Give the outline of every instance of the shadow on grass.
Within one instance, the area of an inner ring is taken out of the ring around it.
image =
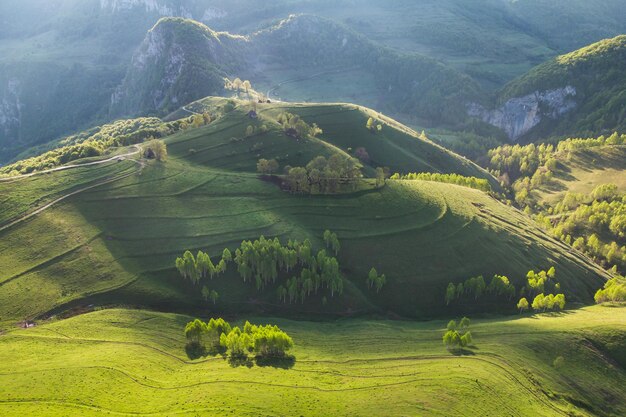
[[[228,362],[231,367],[235,368],[244,366],[248,368],[252,368],[254,364],[252,360],[248,357],[247,356],[239,357],[235,356],[235,357],[232,356],[228,358]]]
[[[294,356],[285,356],[283,357],[256,357],[255,360],[257,366],[262,367],[270,367],[284,369],[291,369],[295,364],[296,360]]]
[[[454,350],[450,350],[450,353],[455,356],[473,356],[477,354],[471,350],[467,349],[456,349]]]
[[[189,359],[193,360],[203,358],[209,356],[215,356],[220,355],[225,356],[225,350],[221,347],[212,347],[208,348],[205,346],[195,343],[190,343],[185,346],[185,350],[187,355]]]

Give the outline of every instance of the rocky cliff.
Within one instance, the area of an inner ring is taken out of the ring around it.
[[[576,108],[576,88],[569,85],[565,87],[546,91],[539,91],[520,97],[513,97],[497,108],[489,110],[479,104],[470,103],[467,110],[468,114],[503,130],[511,141],[515,141],[526,134],[546,119],[556,120]]]
[[[163,18],[149,31],[145,39],[134,55],[130,66],[123,82],[112,95],[110,110],[111,116],[142,114],[164,114],[192,101],[211,95],[218,95],[223,92],[224,78],[228,72],[236,72],[241,62],[242,48],[246,42],[245,38],[215,32],[196,22],[179,18]]]

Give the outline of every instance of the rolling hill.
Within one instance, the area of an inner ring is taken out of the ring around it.
[[[277,314],[334,315],[365,313],[396,314],[422,318],[463,311],[512,311],[514,303],[508,299],[491,298],[446,306],[443,298],[447,284],[479,275],[505,274],[521,289],[528,270],[556,267],[563,290],[571,302],[589,302],[608,275],[572,249],[546,236],[526,216],[481,191],[450,184],[411,180],[390,180],[383,188],[376,188],[373,180],[364,180],[359,190],[333,195],[293,195],[255,174],[258,158],[276,158],[281,165],[303,165],[318,155],[351,154],[356,146],[366,147],[372,161],[363,165],[364,176],[371,177],[378,166],[389,166],[392,172],[434,172],[491,177],[475,165],[424,139],[409,129],[370,110],[347,104],[327,105],[275,103],[258,105],[258,119],[250,119],[248,102],[217,98],[195,103],[191,108],[223,114],[207,126],[184,130],[165,139],[170,156],[166,162],[141,161],[128,157],[98,165],[0,181],[4,217],[0,226],[0,264],[3,272],[0,284],[0,320],[5,324],[58,312],[77,305],[96,304],[136,305],[176,311],[193,311],[207,308],[197,289],[180,278],[173,261],[186,250],[203,250],[216,257],[226,247],[233,251],[244,240],[261,236],[311,240],[315,249],[323,248],[322,233],[327,228],[337,233],[342,247],[338,257],[345,280],[343,296],[330,297],[322,310],[321,294],[298,304],[279,304],[274,287],[258,292],[253,285],[244,284],[234,269],[208,283],[221,294],[216,309],[225,312],[272,312]],[[286,135],[277,121],[284,112],[296,114],[309,123],[317,123],[324,132],[318,137],[298,140]],[[379,294],[367,288],[365,278],[372,267],[387,275],[388,283]],[[384,125],[375,135],[364,126],[372,115]],[[267,133],[246,136],[250,126],[266,125]],[[36,211],[61,198],[57,203],[40,212]]]

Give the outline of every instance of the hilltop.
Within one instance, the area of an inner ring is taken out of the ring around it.
[[[368,313],[393,314],[424,318],[458,311],[513,311],[515,302],[507,298],[488,298],[445,305],[444,296],[448,282],[462,282],[473,276],[507,275],[518,290],[524,285],[527,271],[556,268],[569,302],[589,302],[608,275],[581,255],[543,233],[528,217],[482,191],[451,184],[417,180],[390,180],[382,187],[374,185],[375,168],[386,166],[393,172],[452,173],[486,179],[496,186],[491,176],[472,163],[422,138],[397,122],[357,105],[257,104],[257,117],[251,119],[249,102],[215,98],[196,103],[190,108],[215,115],[208,125],[184,129],[165,137],[170,157],[165,162],[137,160],[127,157],[101,164],[0,182],[6,210],[0,229],[0,263],[5,273],[0,288],[0,316],[4,324],[57,312],[77,305],[96,304],[138,305],[173,311],[193,311],[207,308],[198,288],[181,278],[173,263],[186,250],[204,250],[215,259],[225,247],[234,252],[243,240],[277,236],[285,245],[288,239],[310,240],[315,251],[323,248],[322,234],[326,228],[336,233],[342,245],[338,257],[343,278],[343,296],[324,294],[308,297],[304,303],[280,304],[274,285],[262,292],[243,282],[233,267],[207,284],[220,293],[215,309],[229,313],[270,312],[279,314],[336,315]],[[303,166],[317,156],[353,157],[357,146],[364,148],[370,156],[359,163],[365,178],[357,189],[329,195],[301,195],[285,192],[276,183],[256,174],[256,164],[260,158],[275,158],[281,166]],[[286,134],[279,121],[285,113],[297,115],[308,124],[317,124],[323,132],[316,137],[295,138]],[[387,285],[378,292],[368,288],[366,279],[372,266],[387,276]],[[23,221],[19,218],[60,197],[64,200]],[[375,134],[365,127],[371,116],[382,126]]]

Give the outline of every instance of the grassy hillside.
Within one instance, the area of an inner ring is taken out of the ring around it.
[[[317,155],[349,154],[349,147],[366,146],[373,162],[363,168],[364,175],[371,176],[376,166],[387,166],[397,172],[452,172],[486,178],[487,174],[469,162],[415,136],[410,130],[381,116],[383,131],[373,134],[364,127],[371,111],[349,105],[259,105],[259,119],[249,119],[247,105],[241,104],[209,125],[167,137],[170,158],[165,163],[151,161],[143,166],[132,161],[112,162],[96,168],[107,175],[100,186],[83,190],[23,222],[0,230],[4,247],[0,252],[3,280],[0,284],[0,320],[6,324],[76,304],[131,304],[178,310],[194,310],[206,307],[197,289],[181,279],[174,267],[174,259],[187,249],[208,251],[215,258],[226,246],[233,251],[242,240],[269,237],[311,239],[315,249],[322,249],[322,233],[326,228],[335,231],[343,245],[338,258],[346,280],[344,296],[331,298],[321,310],[321,294],[297,305],[280,305],[273,286],[262,293],[244,283],[231,266],[227,274],[208,283],[221,294],[217,307],[221,311],[259,311],[344,314],[374,312],[426,317],[458,311],[514,310],[512,300],[490,299],[445,307],[444,292],[449,281],[459,282],[476,275],[505,274],[521,289],[527,270],[556,267],[569,302],[588,302],[607,276],[600,269],[565,246],[545,236],[527,217],[480,191],[449,184],[420,181],[389,181],[385,187],[375,189],[373,180],[366,180],[360,191],[337,195],[293,195],[256,176],[256,163],[259,158],[278,158],[281,166],[305,164]],[[6,184],[3,203],[7,213],[3,224],[35,210],[41,203],[40,189],[47,187],[53,195],[86,180],[81,172],[93,166],[18,179]],[[309,123],[317,122],[325,132],[317,139],[296,140],[285,135],[274,120],[284,110],[300,114]],[[372,266],[388,276],[388,283],[379,294],[367,289],[365,278]],[[245,138],[246,125],[267,124],[268,133]]]
[[[618,416],[626,413],[625,383],[626,309],[595,306],[564,314],[543,315],[505,320],[472,320],[475,346],[458,356],[448,353],[440,341],[447,321],[417,322],[350,320],[321,323],[262,318],[253,321],[276,323],[293,336],[295,361],[262,366],[251,363],[250,367],[233,365],[218,356],[192,360],[185,354],[182,328],[191,317],[135,310],[104,310],[42,325],[26,330],[14,330],[0,336],[0,411],[3,415],[78,416],[111,414],[132,415],[139,413],[209,415],[234,413],[238,415],[354,415],[373,414],[396,415],[536,415]]]

